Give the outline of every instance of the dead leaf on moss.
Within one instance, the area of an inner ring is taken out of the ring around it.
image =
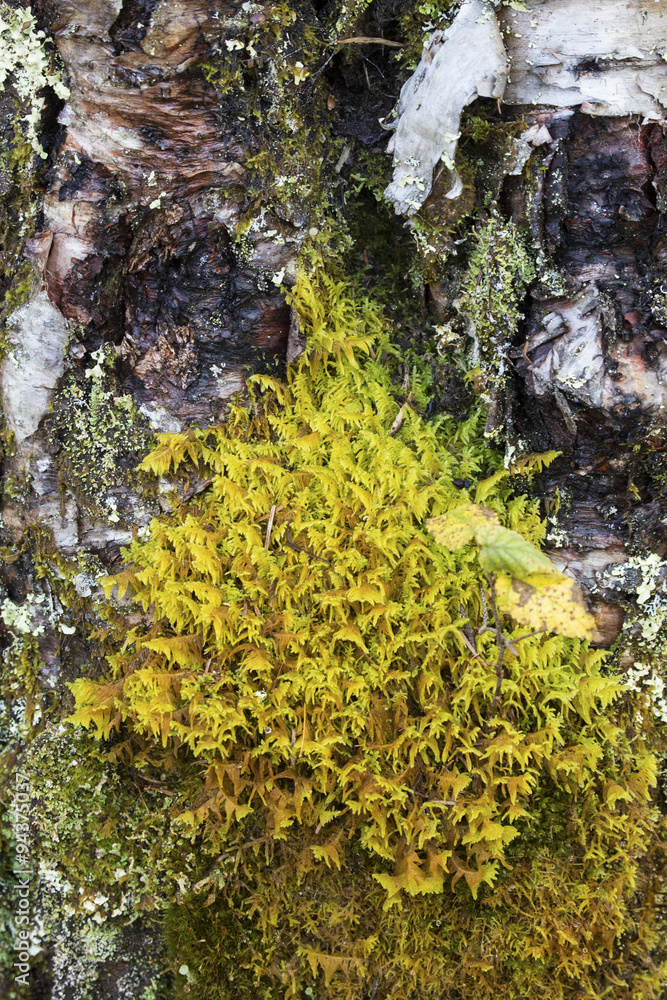
[[[573,638],[592,639],[595,629],[595,622],[587,608],[581,591],[575,580],[560,574],[544,573],[533,573],[523,579],[501,576],[496,581],[495,588],[499,606],[516,621],[539,631],[552,632]]]

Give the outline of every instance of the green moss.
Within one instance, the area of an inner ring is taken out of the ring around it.
[[[471,546],[452,554],[437,546],[424,527],[425,518],[471,500],[489,505],[505,524],[537,542],[545,531],[532,502],[512,496],[509,478],[483,439],[479,414],[462,424],[443,418],[431,426],[406,407],[398,428],[396,391],[379,359],[390,348],[381,311],[342,283],[319,272],[300,277],[291,298],[309,342],[309,352],[289,370],[286,384],[262,375],[250,380],[250,402],[233,406],[226,426],[164,436],[143,467],[158,475],[209,477],[209,490],[152,523],[149,538],[130,547],[126,571],[107,580],[109,590],[130,588],[140,620],[111,632],[107,676],[77,680],[75,721],[123,748],[127,767],[163,767],[172,795],[170,828],[197,842],[204,869],[164,915],[176,996],[354,999],[373,990],[382,997],[536,1000],[610,996],[620,980],[634,996],[657,997],[665,978],[655,893],[665,862],[654,805],[656,727],[637,735],[631,722],[638,702],[601,669],[604,656],[579,641],[541,634],[524,639],[505,660],[501,700],[495,701],[496,634],[483,628],[477,554]],[[503,294],[516,288],[501,272]]]
[[[111,918],[122,917],[125,922],[138,913],[159,909],[196,882],[201,863],[192,849],[192,837],[172,828],[170,775],[160,778],[161,773],[122,764],[130,748],[118,746],[110,759],[85,732],[65,732],[63,727],[48,729],[30,745],[23,764],[39,807],[32,818],[32,831],[38,843],[41,862],[52,874],[53,883],[62,895],[64,916],[87,913],[99,926]],[[69,882],[69,873],[76,876],[76,885]]]
[[[220,49],[200,65],[201,72],[224,96],[222,103],[226,113],[238,121],[241,134],[247,129],[246,148],[250,153],[244,164],[248,172],[244,185],[248,213],[235,234],[240,238],[246,229],[257,222],[257,212],[260,207],[271,209],[280,221],[307,227],[323,218],[320,204],[324,196],[323,173],[332,168],[331,159],[336,156],[335,147],[343,144],[331,137],[325,104],[326,92],[318,71],[325,57],[325,34],[311,6],[305,2],[290,6],[278,4],[263,8],[260,18],[239,20],[227,35]]]
[[[424,280],[429,283],[435,282],[445,274],[447,266],[451,266],[451,258],[458,253],[455,241],[462,229],[462,223],[471,216],[476,202],[475,186],[473,182],[473,172],[461,154],[457,154],[456,166],[464,187],[459,197],[453,200],[446,197],[450,182],[445,182],[442,177],[436,179],[431,193],[417,215],[411,221],[411,230],[419,253]]]
[[[455,0],[418,0],[418,2],[410,5],[401,15],[401,25],[402,33],[406,40],[406,45],[401,57],[407,69],[411,72],[415,69],[421,56],[423,47],[434,29],[446,27],[451,20],[456,8]]]
[[[37,189],[40,161],[47,157],[39,141],[38,131],[45,104],[43,88],[51,85],[62,98],[68,94],[57,74],[49,73],[49,59],[44,46],[44,33],[36,30],[36,23],[32,14],[0,2],[0,333],[8,315],[26,300],[31,290],[34,276],[32,268],[22,256],[26,238],[32,235],[41,199]],[[0,354],[6,349],[4,339],[0,337]]]
[[[33,168],[35,153],[31,146],[22,138],[18,112],[13,124],[13,135],[9,136],[5,125],[6,136],[4,149],[0,154],[0,227],[0,267],[2,274],[0,281],[0,329],[8,316],[27,300],[33,285],[34,273],[32,267],[22,256],[26,238],[32,234],[39,205],[34,190],[36,172]],[[7,349],[3,337],[1,346],[2,354]]]

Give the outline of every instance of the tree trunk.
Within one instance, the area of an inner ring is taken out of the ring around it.
[[[3,682],[5,767],[19,767],[27,744],[72,710],[67,681],[104,672],[79,634],[78,615],[91,616],[99,573],[121,567],[120,551],[169,505],[134,470],[157,433],[220,423],[249,372],[282,372],[306,347],[287,300],[301,253],[341,261],[384,306],[407,358],[427,355],[433,394],[425,416],[465,416],[480,395],[487,405],[489,446],[505,450],[508,467],[525,454],[557,450],[561,455],[531,484],[549,524],[546,546],[554,563],[582,583],[596,620],[596,646],[611,649],[622,668],[656,654],[665,582],[667,347],[666,139],[665,134],[667,23],[662,4],[606,0],[532,0],[508,6],[479,0],[421,5],[403,0],[269,4],[214,0],[38,0],[31,6],[0,2],[0,16],[20,40],[0,32],[11,66],[0,99],[3,150],[0,165],[0,288],[6,345],[2,374],[4,472],[2,598],[6,648],[32,648],[40,665],[8,655]],[[119,927],[106,944],[64,910],[62,938],[35,941],[29,992],[6,970],[3,995],[63,998],[144,996],[162,961],[159,923],[148,917]],[[60,560],[76,561],[80,610],[67,611],[49,589],[46,561],[57,574]],[[44,73],[23,79],[30,45],[42,53]]]

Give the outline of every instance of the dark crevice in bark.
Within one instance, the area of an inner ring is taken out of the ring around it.
[[[124,0],[121,10],[116,20],[108,31],[114,44],[114,53],[118,56],[123,52],[140,51],[142,42],[146,35],[152,14],[159,0]]]

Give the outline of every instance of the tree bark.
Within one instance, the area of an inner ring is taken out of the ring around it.
[[[647,601],[662,595],[665,575],[665,414],[667,410],[667,302],[666,181],[667,147],[663,118],[665,19],[661,4],[538,0],[523,12],[478,2],[495,29],[469,21],[493,49],[481,49],[455,109],[442,81],[433,87],[435,110],[417,142],[409,95],[416,93],[406,52],[420,58],[425,15],[407,0],[262,5],[231,0],[37,0],[32,7],[48,57],[70,92],[66,99],[46,88],[39,133],[48,158],[30,155],[16,168],[29,101],[10,74],[0,99],[4,152],[0,191],[5,335],[8,347],[3,363],[4,463],[2,601],[26,608],[39,585],[35,549],[48,538],[53,556],[80,560],[77,590],[84,600],[96,591],[95,572],[120,566],[120,551],[161,509],[161,496],[141,491],[133,470],[155,433],[220,422],[249,371],[281,370],[305,347],[286,299],[303,248],[340,254],[383,294],[401,340],[432,357],[432,412],[465,413],[472,396],[458,373],[479,347],[477,388],[490,403],[489,436],[509,457],[555,449],[562,454],[533,485],[550,520],[547,544],[553,561],[584,584],[596,617],[598,646],[616,649],[621,663],[633,663]],[[497,352],[476,340],[463,281],[478,230],[492,220],[516,227],[537,265],[515,331],[498,330]],[[66,682],[89,669],[89,649],[67,631],[70,621],[46,602],[30,608],[43,666],[33,701],[51,690],[68,707]],[[86,967],[98,997],[121,998],[120,982],[144,989],[159,962],[155,927],[146,922],[124,929],[115,950]],[[45,941],[51,971],[33,980],[31,997],[86,997],[60,946]],[[425,80],[445,40],[437,37],[420,72]],[[384,130],[405,84],[389,151]],[[459,22],[454,45],[464,46],[469,28]],[[5,614],[7,647],[18,633]]]

